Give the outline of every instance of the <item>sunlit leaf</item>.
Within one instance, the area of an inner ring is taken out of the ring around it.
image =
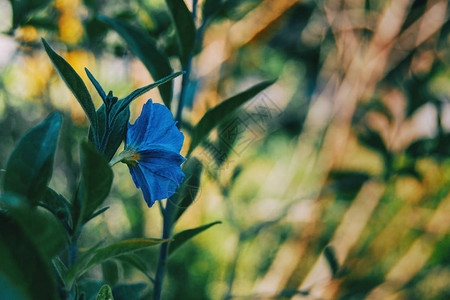
[[[168,252],[170,256],[173,252],[174,252],[181,246],[189,240],[204,231],[213,226],[217,224],[221,224],[223,222],[219,221],[217,221],[192,229],[185,230],[176,234],[173,236],[173,240],[169,245],[169,250]]]
[[[205,139],[212,129],[229,118],[235,110],[248,101],[275,82],[274,80],[271,81],[266,81],[258,84],[241,93],[238,94],[224,101],[215,107],[206,112],[203,117],[195,127],[193,131],[192,140],[189,148],[188,157],[196,147]]]
[[[100,290],[96,298],[96,300],[114,300],[113,296],[112,291],[109,285],[104,285]]]

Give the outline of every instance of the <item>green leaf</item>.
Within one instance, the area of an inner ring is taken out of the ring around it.
[[[67,61],[54,51],[42,37],[42,42],[46,51],[52,62],[57,71],[79,103],[83,109],[92,127],[97,131],[97,119],[95,111],[95,107],[92,100],[87,88],[81,78]]]
[[[35,12],[37,10],[46,6],[51,0],[8,0],[11,4],[13,17],[13,21],[12,28],[14,29],[27,22],[30,17],[31,13]]]
[[[75,279],[79,277],[91,268],[108,260],[122,255],[129,254],[135,251],[153,246],[170,241],[170,240],[155,239],[149,238],[142,238],[138,239],[132,239],[119,242],[103,248],[98,249],[98,246],[92,248],[76,262],[65,276],[66,283],[70,289]]]
[[[145,263],[140,257],[133,253],[122,255],[116,258],[123,263],[125,263],[134,267],[140,271],[152,282],[154,282],[154,279],[149,272],[147,265]]]
[[[147,33],[124,22],[114,19],[99,15],[98,19],[106,23],[120,35],[126,42],[131,50],[143,63],[154,79],[159,79],[170,75],[172,71],[169,60],[166,55],[159,50],[155,42]],[[169,84],[159,86],[159,89],[161,96],[165,105],[170,109],[170,107],[172,96],[172,82],[167,83]]]
[[[57,255],[56,257],[52,259],[52,264],[58,276],[64,287],[66,286],[64,278],[64,274],[66,274],[68,270],[67,267]]]
[[[339,269],[339,265],[338,261],[336,257],[336,254],[333,247],[331,246],[326,246],[324,250],[324,257],[325,257],[327,262],[330,267],[331,272],[333,277],[335,277]]]
[[[234,111],[246,102],[271,85],[276,81],[273,80],[271,81],[265,81],[254,86],[245,91],[234,96],[224,101],[215,107],[207,111],[203,117],[195,127],[193,131],[192,139],[190,147],[187,156],[189,156],[192,152],[207,136],[213,128],[225,121],[231,116]]]
[[[66,287],[70,290],[75,280],[85,272],[82,272],[82,271],[92,257],[95,253],[95,252],[100,246],[102,242],[99,242],[94,246],[84,252],[82,256],[81,256],[77,259],[75,264],[71,267],[69,269],[64,275],[64,280],[66,283]]]
[[[175,78],[185,73],[184,71],[180,72],[177,72],[169,75],[155,82],[144,87],[138,89],[129,94],[129,95],[117,103],[117,109],[115,113],[112,113],[112,118],[114,118],[116,114],[120,113],[130,105],[133,100],[154,88],[159,86],[165,83],[169,82]]]
[[[187,7],[184,0],[165,0],[171,14],[175,27],[177,35],[177,38],[180,50],[180,59],[184,67],[195,45],[196,29],[192,14]]]
[[[144,289],[145,289],[146,285],[147,284],[140,282],[142,283],[122,284],[121,284],[113,286],[112,291],[115,300],[122,300],[137,299],[141,299],[141,294]]]
[[[106,138],[104,152],[104,154],[109,162],[110,161],[125,138],[129,119],[130,117],[130,112],[129,107],[123,110],[119,113],[117,113],[117,106],[113,106],[112,110],[111,115],[115,114],[115,119],[113,120],[111,132]],[[97,112],[99,128],[98,133],[99,138],[104,136],[105,122],[105,106],[106,105],[102,104]],[[89,140],[93,143],[94,141],[93,130],[94,129],[90,128],[89,133]]]
[[[44,121],[26,133],[17,144],[7,163],[3,187],[5,192],[15,194],[27,198],[32,204],[36,204],[46,191],[47,186],[51,178],[53,167],[53,162],[62,120],[61,115],[54,113],[48,116]]]
[[[23,229],[21,225],[12,217],[0,211],[0,299],[45,299],[54,300],[59,299],[56,294],[56,290],[55,279],[49,261],[43,257],[37,246],[30,237]]]
[[[77,198],[81,197],[79,204],[80,206],[80,213],[77,220],[78,220],[77,226],[81,226],[80,221],[84,222],[90,219],[91,216],[104,201],[110,192],[113,178],[113,173],[104,155],[100,154],[90,142],[83,142],[81,145],[81,182],[79,194]]]
[[[57,193],[51,188],[47,188],[44,196],[39,203],[39,205],[45,208],[54,214],[61,222],[67,229],[72,227],[72,222],[70,210],[70,203],[61,195]]]
[[[96,298],[96,300],[114,300],[111,288],[110,289],[109,285],[103,285],[98,294]]]
[[[101,98],[104,100],[106,99],[106,94],[103,89],[99,83],[92,74],[86,67],[85,70],[85,71],[92,84],[93,84]]]
[[[174,241],[171,242],[169,246],[169,256],[181,246],[190,239],[211,227],[217,224],[221,224],[223,222],[219,221],[217,221],[192,229],[185,230],[174,235],[173,237]]]
[[[184,164],[182,169],[185,177],[181,185],[177,190],[174,196],[168,199],[174,202],[175,209],[173,222],[174,224],[194,201],[199,191],[200,187],[200,183],[201,175],[203,170],[203,166],[201,162],[195,157],[190,157]]]

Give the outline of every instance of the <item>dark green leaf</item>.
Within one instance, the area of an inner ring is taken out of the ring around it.
[[[201,162],[195,157],[191,157],[184,163],[183,168],[183,172],[186,176],[180,187],[176,191],[175,195],[170,198],[169,197],[169,201],[173,201],[175,208],[173,223],[175,223],[192,203],[195,199],[199,191],[200,187],[200,183],[201,175],[203,170],[203,166]]]
[[[40,251],[37,246],[16,220],[2,211],[0,214],[0,299],[50,299],[59,299],[56,294],[56,290],[55,279],[49,261],[42,256]]]
[[[213,16],[220,8],[222,4],[222,0],[205,0],[202,7],[202,11],[203,19],[207,19]]]
[[[384,156],[386,156],[389,152],[382,137],[381,136],[378,132],[367,127],[366,127],[364,131],[358,135],[358,138],[361,143],[367,147],[379,152]]]
[[[170,82],[175,78],[185,73],[184,71],[182,72],[177,72],[163,78],[155,82],[144,87],[138,89],[129,94],[129,95],[117,103],[117,109],[112,118],[117,114],[121,112],[129,106],[133,100],[154,88],[164,84],[165,83]]]
[[[121,284],[113,286],[112,291],[115,300],[125,300],[136,299],[140,299],[142,291],[145,289],[146,285],[145,283],[135,283],[131,284]]]
[[[173,72],[168,59],[158,48],[154,40],[147,34],[141,30],[121,21],[103,16],[99,15],[98,18],[109,25],[113,29],[124,39],[130,48],[130,49],[143,63],[154,79],[160,79],[170,75]],[[159,90],[165,105],[170,109],[170,107],[172,96],[172,82],[167,83],[169,84],[159,86]]]
[[[324,250],[324,257],[325,257],[327,262],[330,267],[331,272],[333,277],[335,277],[339,269],[339,264],[333,247],[331,246],[327,246]]]
[[[85,68],[85,71],[88,77],[96,89],[98,93],[102,99],[103,100],[107,99],[106,98],[106,94],[101,86],[95,78],[87,68]]]
[[[117,106],[113,106],[111,114],[115,114],[115,118],[112,124],[111,130],[110,134],[106,137],[104,150],[104,154],[109,162],[110,161],[125,138],[129,119],[130,117],[130,111],[128,107],[117,114],[114,112],[117,112]],[[104,135],[105,123],[105,106],[103,103],[97,111],[98,121],[99,126],[98,135],[100,138],[100,143],[102,143],[102,139]],[[94,143],[93,129],[90,127],[89,134],[89,140]]]
[[[185,230],[176,234],[173,236],[173,240],[170,244],[168,254],[169,252],[169,256],[181,246],[189,240],[195,236],[206,230],[211,227],[217,224],[221,224],[223,222],[219,221],[217,221],[192,229]]]
[[[89,219],[93,213],[94,213],[107,197],[110,191],[113,178],[113,174],[106,158],[96,150],[92,144],[88,142],[83,142],[81,145],[81,183],[79,195],[81,199],[80,215],[78,220],[83,222]]]
[[[8,0],[11,4],[13,17],[13,30],[26,22],[27,22],[30,17],[31,13],[35,12],[37,10],[46,6],[51,0]]]
[[[344,198],[353,199],[356,194],[360,189],[365,182],[370,179],[370,175],[364,172],[355,171],[349,170],[332,170],[329,174],[328,179],[332,182],[328,185],[332,189],[332,193],[336,193]]]
[[[87,88],[81,78],[64,58],[63,58],[54,51],[42,37],[43,44],[47,53],[56,69],[77,100],[80,104],[89,120],[92,127],[97,131],[97,119],[95,111],[95,107],[92,100]]]
[[[172,16],[176,31],[180,50],[180,59],[183,65],[185,65],[194,47],[195,43],[196,29],[194,21],[190,11],[187,7],[184,0],[166,0],[166,3]]]
[[[108,260],[101,264],[102,267],[103,279],[111,285],[113,286],[114,285],[118,282],[119,276],[117,263],[112,260]]]
[[[43,122],[26,133],[17,144],[7,163],[3,186],[5,192],[20,195],[30,200],[32,204],[36,204],[39,199],[45,193],[52,174],[54,155],[56,149],[60,127],[63,120],[59,114],[53,113],[46,118]]]
[[[114,300],[111,288],[110,289],[109,285],[103,285],[98,294],[96,298],[96,300]]]
[[[273,80],[271,81],[266,81],[258,84],[241,93],[234,96],[224,101],[215,107],[206,112],[206,113],[203,117],[195,127],[193,131],[192,139],[190,147],[188,153],[188,157],[192,152],[207,136],[213,128],[225,121],[231,116],[234,111],[246,102],[271,85],[276,81]]]
[[[57,193],[51,188],[47,188],[44,196],[39,203],[40,206],[44,207],[54,214],[68,230],[72,226],[72,222],[70,210],[70,203],[61,195]]]

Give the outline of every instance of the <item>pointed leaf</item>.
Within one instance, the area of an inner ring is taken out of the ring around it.
[[[107,247],[95,250],[95,254],[89,261],[85,267],[79,273],[77,269],[77,276],[80,276],[84,273],[91,268],[108,260],[122,255],[131,253],[138,250],[161,244],[162,243],[170,241],[170,240],[155,239],[149,238],[142,238],[138,239],[132,239],[118,242]]]
[[[106,138],[104,150],[104,154],[109,162],[110,161],[125,138],[126,133],[129,119],[130,117],[130,112],[129,107],[123,110],[119,114],[117,111],[118,106],[116,105],[112,107],[111,116],[115,116],[111,126],[111,132]],[[102,139],[104,135],[105,123],[105,106],[103,103],[97,111],[98,123],[99,127],[98,136]],[[89,128],[89,140],[94,144],[93,128]]]
[[[106,98],[106,94],[101,86],[92,74],[86,67],[85,70],[85,71],[88,77],[96,89],[98,93],[102,99],[103,100],[107,99]]]
[[[185,65],[190,55],[193,50],[195,43],[196,29],[192,14],[187,7],[184,0],[165,0],[168,7],[172,17],[175,26],[180,53],[180,59],[183,65]]]
[[[165,83],[169,82],[175,78],[185,73],[184,71],[180,72],[177,72],[163,78],[155,82],[144,87],[138,89],[129,94],[129,95],[122,100],[117,103],[117,111],[114,113],[112,118],[114,119],[115,115],[119,114],[130,105],[133,100],[154,88],[155,88]]]
[[[46,189],[51,177],[53,169],[53,162],[62,120],[61,115],[54,113],[47,117],[44,121],[26,133],[17,144],[7,163],[3,187],[5,192],[16,194],[27,198],[32,204],[36,204],[46,191]]]
[[[235,110],[258,94],[260,92],[265,89],[271,85],[276,81],[273,80],[271,81],[266,81],[258,84],[245,91],[234,96],[224,101],[215,107],[206,112],[203,117],[195,127],[193,131],[192,139],[190,147],[188,153],[188,157],[192,152],[207,136],[213,128],[220,124],[228,119]]]
[[[154,282],[154,278],[150,275],[147,265],[145,263],[140,257],[133,253],[129,253],[131,254],[120,255],[122,256],[117,257],[118,260],[129,265],[133,266],[140,271],[152,282]]]
[[[75,71],[69,63],[52,49],[45,40],[42,38],[43,45],[54,66],[58,72],[61,77],[69,88],[83,109],[92,127],[97,131],[97,120],[95,112],[95,107],[92,100],[87,88],[79,75]]]
[[[329,266],[333,277],[335,277],[339,269],[339,265],[338,261],[336,257],[336,254],[333,247],[331,246],[327,246],[324,250],[324,255]]]
[[[96,300],[114,300],[111,288],[110,289],[109,285],[103,285],[98,294],[96,298]]]
[[[81,172],[82,176],[79,196],[81,197],[81,204],[80,215],[78,220],[84,222],[90,219],[91,216],[103,202],[109,194],[111,187],[113,178],[113,174],[106,158],[96,150],[92,144],[84,141],[81,145]]]
[[[173,223],[175,223],[193,202],[198,194],[200,187],[200,183],[201,175],[203,170],[203,166],[201,162],[195,157],[190,157],[184,164],[182,169],[184,174],[185,174],[185,178],[180,186],[177,190],[174,196],[170,197],[168,201],[173,201],[175,207],[174,212],[174,216]]]
[[[155,41],[147,34],[141,30],[121,21],[103,16],[99,15],[98,19],[106,23],[120,35],[126,42],[130,48],[130,49],[143,63],[154,79],[160,79],[169,75],[173,72],[169,61],[166,55],[161,52],[158,48]],[[165,105],[170,109],[170,107],[172,96],[172,81],[167,84],[160,86],[159,89],[161,96]]]
[[[221,224],[223,222],[219,221],[217,221],[192,229],[185,230],[174,235],[173,238],[174,241],[171,242],[169,246],[169,256],[181,246],[190,239],[211,227],[217,224]]]

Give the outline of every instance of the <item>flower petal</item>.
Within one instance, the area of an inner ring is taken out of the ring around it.
[[[176,126],[176,122],[173,120],[173,116],[166,106],[160,104],[154,103],[150,99],[143,107],[140,117],[136,121],[132,126],[130,123],[127,134],[127,145],[131,147],[145,148],[151,146],[158,145],[162,148],[176,152],[180,152],[184,140],[184,136]]]

